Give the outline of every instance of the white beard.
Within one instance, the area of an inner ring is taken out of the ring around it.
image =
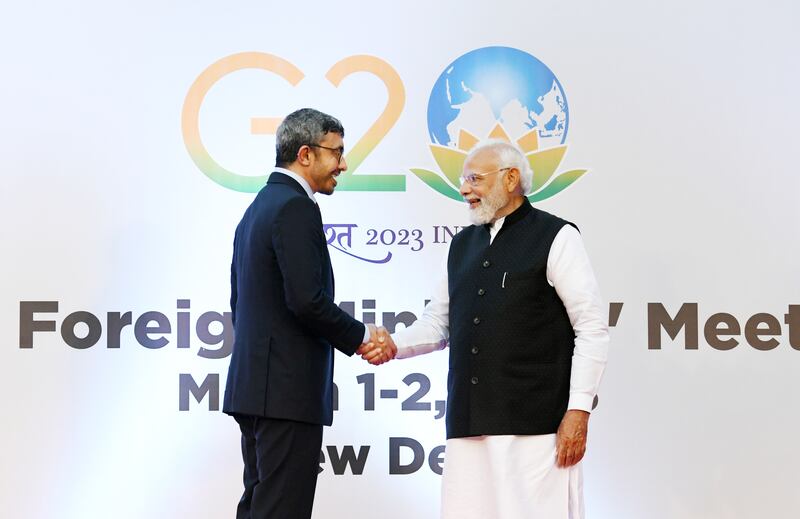
[[[497,212],[508,203],[508,194],[503,190],[503,186],[502,182],[498,181],[490,192],[485,196],[481,198],[481,202],[476,209],[469,208],[469,217],[472,223],[476,225],[481,225],[489,223],[494,219]]]

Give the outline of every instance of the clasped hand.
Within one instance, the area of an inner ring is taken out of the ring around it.
[[[358,354],[372,365],[379,365],[393,359],[397,352],[397,348],[388,331],[384,326],[378,327],[373,324],[366,324],[369,330],[370,336],[369,342],[362,344],[356,352]]]

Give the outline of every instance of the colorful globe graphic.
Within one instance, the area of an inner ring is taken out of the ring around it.
[[[480,139],[485,138],[499,122],[511,139],[516,139],[536,128],[541,148],[565,143],[569,120],[568,104],[560,83],[550,69],[535,57],[518,49],[506,47],[485,47],[466,53],[447,66],[434,85],[429,99],[427,115],[428,129],[432,143],[455,148],[462,129]]]

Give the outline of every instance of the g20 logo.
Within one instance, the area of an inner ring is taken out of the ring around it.
[[[204,98],[213,85],[228,74],[245,69],[261,69],[278,75],[295,87],[305,76],[302,71],[288,61],[270,54],[257,52],[247,52],[232,55],[219,60],[204,70],[191,86],[185,100],[182,113],[182,130],[185,144],[191,157],[200,170],[212,180],[223,187],[242,192],[257,192],[264,186],[267,176],[250,176],[237,174],[228,170],[215,161],[202,143],[199,126],[199,114]],[[374,149],[399,119],[405,104],[405,89],[399,75],[388,63],[376,57],[368,56],[351,56],[336,63],[326,74],[325,78],[337,87],[345,77],[355,73],[366,72],[375,75],[385,84],[389,95],[386,106],[378,118],[345,157],[350,168],[337,179],[338,185],[337,189],[343,191],[405,191],[405,175],[353,175],[361,163]],[[282,117],[258,117],[251,119],[251,134],[274,134]]]
[[[431,152],[442,173],[411,167],[410,172],[438,193],[460,201],[458,181],[466,155],[476,143],[485,138],[497,138],[516,143],[524,152],[534,174],[531,201],[539,201],[557,194],[583,175],[588,170],[578,169],[555,174],[566,152],[565,142],[569,125],[569,109],[562,86],[550,69],[535,57],[520,50],[506,47],[486,47],[464,54],[446,67],[433,86],[428,103],[427,120]],[[226,169],[214,160],[202,143],[199,126],[199,112],[205,96],[214,84],[226,75],[245,69],[261,69],[279,76],[295,87],[305,76],[302,71],[290,62],[271,54],[256,52],[246,52],[225,57],[205,69],[191,86],[185,100],[182,113],[182,131],[186,147],[193,161],[204,174],[223,187],[242,192],[256,192],[263,187],[267,177],[240,175]],[[372,74],[381,80],[387,89],[388,99],[384,110],[346,156],[349,169],[340,176],[338,191],[406,191],[405,175],[355,174],[361,164],[397,122],[405,105],[405,88],[399,75],[387,62],[374,56],[358,55],[345,58],[333,65],[324,77],[337,88],[343,79],[355,73],[364,72]],[[251,134],[274,134],[282,117],[253,117],[251,121]]]

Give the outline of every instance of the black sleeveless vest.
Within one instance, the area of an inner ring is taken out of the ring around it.
[[[455,236],[451,245],[448,260],[450,351],[448,381],[447,438],[487,435],[534,435],[555,433],[568,405],[571,362],[574,346],[574,332],[563,304],[546,279],[547,260],[553,240],[563,226],[571,223],[532,207],[526,200],[522,206],[506,217],[503,226],[490,246],[487,226],[469,226]]]

